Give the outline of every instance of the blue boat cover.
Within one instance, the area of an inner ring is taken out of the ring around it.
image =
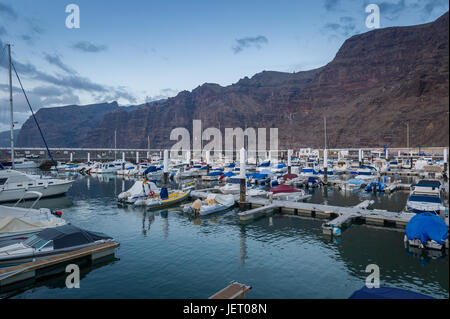
[[[267,178],[267,174],[259,173],[255,173],[251,174],[251,177],[254,179],[262,179]]]
[[[437,196],[416,195],[415,195],[411,195],[408,200],[411,201],[419,202],[438,203],[442,203],[441,199]]]
[[[157,170],[156,166],[149,166],[144,172],[144,174],[147,174],[152,172],[156,172]]]
[[[355,291],[348,299],[434,299],[433,297],[412,291],[407,290],[403,289],[389,287],[369,288],[365,286],[359,290]]]
[[[162,187],[160,193],[160,198],[163,200],[165,200],[169,198],[169,196],[168,191],[166,187]]]
[[[226,177],[230,177],[236,175],[232,172],[228,172],[223,175]]]
[[[222,174],[222,172],[220,171],[212,171],[214,172],[210,172],[207,176],[221,176]]]
[[[430,212],[425,212],[416,215],[409,221],[405,229],[407,238],[410,240],[418,239],[424,244],[430,239],[444,246],[445,241],[448,237],[448,227],[442,219],[436,215]]]
[[[271,163],[269,162],[271,161],[269,161],[261,163],[258,167],[269,167]]]

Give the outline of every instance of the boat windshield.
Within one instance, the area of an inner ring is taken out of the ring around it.
[[[23,242],[24,245],[32,248],[39,249],[43,248],[45,246],[51,242],[51,241],[44,239],[41,238],[36,235],[34,235],[32,236]]]

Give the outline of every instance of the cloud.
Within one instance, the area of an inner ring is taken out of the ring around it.
[[[268,40],[265,36],[259,35],[260,36],[252,37],[247,37],[235,40],[236,44],[232,47],[233,52],[236,54],[242,51],[247,48],[254,47],[258,49],[261,49],[262,45],[267,44]]]
[[[0,36],[4,35],[8,34],[7,33],[6,29],[2,26],[0,26]]]
[[[23,35],[22,35],[19,37],[30,45],[33,45],[34,43],[33,38],[30,36],[25,34]]]
[[[328,23],[324,25],[323,29],[327,32],[331,32],[331,37],[341,36],[346,37],[357,33],[355,21],[356,20],[352,17],[348,16],[344,16],[339,18],[339,23]]]
[[[339,0],[325,0],[325,1],[324,5],[326,10],[328,11],[332,11],[336,9],[339,2]]]
[[[166,99],[170,97],[172,97],[178,94],[179,92],[179,90],[169,88],[165,88],[165,89],[160,90],[158,94],[153,96],[146,96],[146,102],[150,102],[159,100]]]
[[[10,6],[5,4],[0,3],[0,15],[3,15],[13,19],[17,19],[18,16],[14,9]]]
[[[80,51],[84,52],[95,53],[108,50],[106,45],[97,45],[87,41],[81,41],[76,43],[71,47],[73,48]]]
[[[425,3],[423,10],[426,14],[430,15],[434,10],[434,9],[439,8],[445,10],[447,9],[448,11],[448,1],[444,0],[422,0],[421,4],[422,3]]]
[[[48,63],[56,66],[63,71],[69,74],[77,74],[77,72],[73,69],[64,63],[62,61],[60,56],[56,54],[52,55],[47,53],[44,53],[44,57],[45,59]]]
[[[378,5],[380,9],[380,15],[385,18],[389,20],[395,20],[399,17],[400,13],[404,12],[407,8],[407,6],[405,0],[400,0],[396,3],[390,2],[382,2],[378,4]]]

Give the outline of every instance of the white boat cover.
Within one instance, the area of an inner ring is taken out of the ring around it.
[[[53,217],[45,218],[35,218],[38,216],[28,217],[18,217],[8,216],[10,217],[0,218],[0,236],[3,235],[12,233],[31,232],[29,231],[39,230],[51,227],[61,226],[67,223],[62,219]]]
[[[225,206],[230,206],[234,205],[235,201],[234,196],[231,194],[226,195],[222,194],[217,194],[211,193],[213,194],[208,194],[207,200],[208,199],[213,199],[218,203]]]
[[[146,195],[151,190],[155,192],[159,192],[159,190],[154,182],[147,182],[143,185],[143,181],[136,181],[130,189],[123,193],[119,194],[119,199],[132,196],[141,195],[143,192],[144,189]]]

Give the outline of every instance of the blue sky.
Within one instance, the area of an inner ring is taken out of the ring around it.
[[[3,48],[6,43],[13,43],[13,57],[34,108],[72,104],[85,104],[117,100],[121,105],[138,104],[151,100],[173,96],[181,90],[191,90],[207,81],[227,86],[244,77],[266,70],[273,70],[289,72],[307,70],[322,66],[331,61],[346,38],[356,34],[367,32],[365,6],[370,3],[379,4],[381,11],[381,27],[413,25],[432,21],[448,10],[448,2],[444,0],[419,0],[367,1],[363,0],[271,1],[166,0],[162,1],[77,0],[67,1],[41,0],[0,0],[0,121],[0,131],[8,128],[7,73]],[[80,29],[68,29],[65,25],[67,14],[64,9],[72,2],[80,7]],[[15,98],[15,117],[20,126],[29,116],[22,97],[18,94]]]

